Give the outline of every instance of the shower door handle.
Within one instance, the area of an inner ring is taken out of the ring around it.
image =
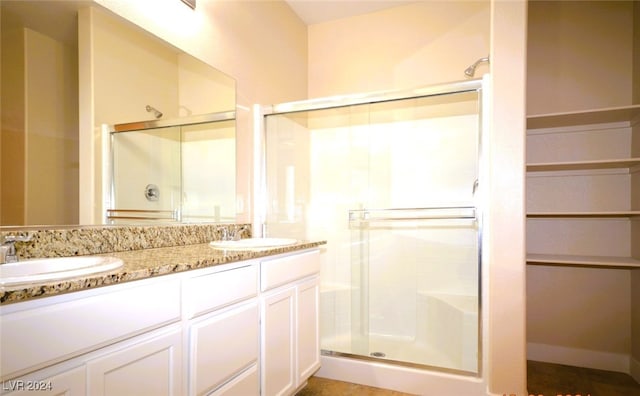
[[[349,222],[378,221],[396,221],[435,220],[476,219],[476,208],[472,206],[465,206],[463,207],[436,207],[414,208],[370,209],[365,209],[349,210]]]

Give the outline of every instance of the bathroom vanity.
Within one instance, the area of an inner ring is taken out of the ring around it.
[[[76,279],[51,285],[36,285],[17,290],[3,290],[4,299],[0,309],[1,365],[2,395],[46,394],[134,395],[293,395],[320,366],[320,356],[318,316],[320,247],[324,242],[303,242],[290,247],[248,252],[215,251],[207,244],[201,244],[111,253],[125,262],[122,268],[102,276],[103,287],[98,287],[89,280]],[[183,256],[171,266],[169,257]],[[140,279],[121,281],[137,273]],[[47,297],[33,299],[28,294],[41,294]]]

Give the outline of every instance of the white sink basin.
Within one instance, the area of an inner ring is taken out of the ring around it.
[[[214,241],[209,244],[214,248],[224,250],[259,250],[292,245],[298,242],[296,239],[286,238],[247,238],[234,241]]]
[[[122,260],[113,257],[93,256],[77,256],[73,257],[67,257],[29,260],[21,261],[14,263],[0,264],[0,286],[9,286],[51,281],[74,277],[87,275],[117,269],[123,265]]]

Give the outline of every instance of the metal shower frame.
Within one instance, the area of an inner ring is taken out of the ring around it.
[[[474,79],[427,86],[405,90],[395,90],[333,96],[271,105],[254,105],[252,110],[254,127],[254,208],[252,226],[254,236],[266,236],[266,219],[267,197],[266,174],[266,116],[294,113],[392,101],[477,91],[479,106],[478,160],[478,178],[474,186],[474,203],[478,229],[478,343],[477,372],[472,372],[390,360],[344,353],[323,351],[324,355],[344,357],[439,371],[481,377],[483,370],[483,319],[483,276],[482,269],[484,212],[485,204],[484,182],[487,170],[484,161],[483,133],[487,130],[486,103],[489,103],[491,75],[487,74],[480,79]]]

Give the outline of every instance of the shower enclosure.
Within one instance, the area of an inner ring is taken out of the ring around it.
[[[263,108],[264,170],[264,206],[261,222],[266,235],[328,240],[321,271],[321,346],[324,355],[343,356],[475,376],[480,373],[480,302],[481,208],[478,191],[480,187],[481,80],[469,81],[400,92],[340,97],[282,104]]]
[[[158,120],[116,125],[105,128],[103,146],[109,149],[104,154],[104,192],[105,224],[152,222],[235,222],[236,196],[236,167],[235,112],[222,112],[170,120]]]

